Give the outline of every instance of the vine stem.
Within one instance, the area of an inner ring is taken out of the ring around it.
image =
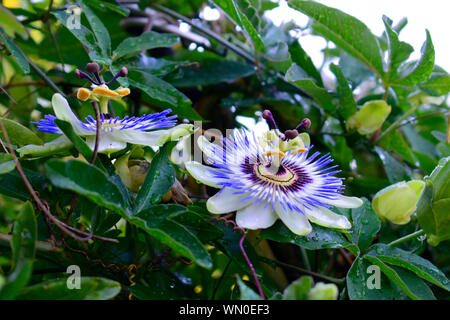
[[[246,237],[246,231],[242,228],[237,225],[234,221],[230,220],[225,217],[214,217],[213,219],[217,220],[218,221],[224,221],[227,225],[232,223],[233,227],[233,231],[237,230],[241,231],[243,235],[242,236],[239,242],[239,246],[242,254],[244,257],[252,275],[254,279],[258,292],[262,299],[265,299],[265,297],[260,283],[256,273],[255,269],[246,252],[243,244]]]
[[[9,136],[3,123],[3,121],[0,117],[0,127],[2,131],[11,155],[12,156],[16,166],[16,168],[23,181],[31,196],[35,202],[40,211],[44,213],[48,219],[54,223],[62,231],[69,236],[79,241],[85,242],[89,240],[94,238],[105,241],[110,242],[118,242],[118,240],[116,239],[107,238],[93,235],[93,229],[89,234],[77,229],[70,226],[61,221],[51,214],[49,206],[45,200],[41,200],[26,176],[10,142]]]
[[[262,72],[260,71],[268,67],[261,63],[260,62],[257,56],[257,50],[255,50],[255,58],[249,53],[245,50],[222,38],[221,36],[214,32],[195,23],[190,19],[170,9],[158,4],[153,3],[149,5],[149,6],[156,10],[161,12],[167,15],[180,20],[188,24],[201,33],[213,39],[236,54],[241,57],[248,62],[257,66],[257,73]],[[294,83],[287,80],[281,73],[277,72],[276,75],[277,78],[283,81],[287,84],[295,88],[305,96],[311,98],[311,96],[297,85]],[[132,12],[141,13],[139,10],[131,9]]]
[[[388,244],[390,246],[396,246],[400,244],[410,240],[418,237],[425,234],[425,230],[421,229],[417,231],[405,236],[393,241]]]
[[[94,150],[92,156],[90,160],[90,164],[93,165],[95,162],[97,157],[99,144],[100,134],[101,123],[100,114],[97,102],[92,100],[92,104],[95,112],[96,120],[96,137]],[[66,224],[69,224],[72,215],[79,200],[80,196],[78,193],[74,198],[73,200],[66,219]]]
[[[261,261],[266,263],[268,264],[273,263],[282,267],[290,268],[290,269],[298,271],[302,273],[308,274],[317,278],[320,278],[337,284],[341,284],[345,282],[345,279],[340,279],[324,275],[302,268],[286,263],[277,260],[269,259],[264,257],[260,257]]]
[[[376,140],[373,142],[376,144],[388,134],[395,129],[400,126],[401,122],[407,118],[414,113],[419,106],[418,102],[416,105],[411,108],[403,115],[399,118],[387,128],[384,132],[380,134]]]

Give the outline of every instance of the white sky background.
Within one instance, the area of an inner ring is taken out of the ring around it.
[[[374,35],[381,35],[384,30],[384,25],[382,21],[383,14],[387,15],[396,24],[402,17],[407,17],[408,23],[404,29],[400,32],[400,40],[404,41],[411,44],[415,50],[410,58],[416,59],[420,57],[420,49],[426,37],[425,29],[429,30],[435,47],[436,57],[436,63],[448,71],[450,70],[450,0],[344,0],[316,0],[319,2],[328,6],[336,8],[357,18],[367,25]],[[278,25],[282,22],[286,22],[293,20],[300,25],[304,27],[308,20],[306,16],[288,7],[285,0],[280,0],[280,7],[274,9],[266,14],[274,23]],[[315,64],[320,64],[322,59],[319,53],[325,42],[318,37],[312,36],[304,36],[301,41],[302,46],[311,56]]]
[[[450,0],[344,0],[315,0],[321,3],[340,10],[355,17],[367,25],[372,32],[379,37],[385,29],[381,16],[386,15],[396,23],[405,16],[409,22],[400,34],[400,39],[412,45],[415,50],[408,59],[418,59],[420,55],[420,49],[426,37],[425,29],[429,29],[435,49],[435,63],[450,72]],[[286,0],[280,0],[280,6],[266,13],[267,17],[271,19],[276,25],[293,20],[300,26],[305,26],[309,19],[306,15],[288,7]],[[321,37],[309,35],[301,36],[301,44],[304,49],[311,57],[316,66],[320,66],[323,59],[321,49],[325,47],[326,41]],[[267,126],[263,121],[258,122],[255,128],[255,119],[238,116],[237,120],[248,127],[264,131]]]

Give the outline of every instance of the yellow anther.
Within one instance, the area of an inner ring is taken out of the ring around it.
[[[121,88],[121,87],[115,90],[115,93],[116,91],[119,95],[123,96],[126,96],[130,94],[130,89],[128,88]]]
[[[285,157],[286,155],[286,154],[279,150],[272,150],[267,152],[266,152],[262,155],[269,156],[273,156],[275,155],[281,157]]]
[[[309,149],[302,147],[304,148],[300,148],[294,151],[292,154],[301,153],[303,153],[307,151]]]
[[[95,94],[104,95],[102,96],[111,97],[116,97],[120,94],[116,92],[109,89],[110,88],[99,87],[95,87],[92,92]]]
[[[77,98],[80,100],[85,101],[89,98],[91,93],[88,89],[84,88],[79,88],[77,94]]]

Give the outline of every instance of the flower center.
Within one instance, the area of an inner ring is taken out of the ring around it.
[[[245,163],[241,165],[244,174],[248,175],[252,182],[256,184],[261,184],[274,187],[279,187],[293,191],[301,190],[305,185],[312,182],[312,179],[303,167],[296,164],[285,161],[282,161],[279,166],[275,166],[272,162],[261,162],[258,156],[256,163],[250,163],[249,158],[245,158]]]
[[[294,183],[297,176],[287,168],[281,165],[278,168],[272,165],[264,164],[254,165],[254,172],[258,178],[262,180],[275,183],[279,185],[288,186]]]

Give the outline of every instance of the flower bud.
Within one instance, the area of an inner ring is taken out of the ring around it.
[[[426,186],[417,206],[417,214],[419,224],[426,233],[430,244],[435,246],[444,240],[450,239],[450,157],[442,158],[430,176],[425,178]]]
[[[413,214],[416,209],[416,205],[419,199],[425,184],[423,181],[417,180],[413,180],[408,182],[403,181],[392,185],[381,190],[375,195],[372,202],[372,206],[377,215],[383,220],[387,219],[393,223],[401,225],[408,223],[412,214]]]
[[[326,284],[322,282],[319,282],[309,291],[307,299],[310,300],[337,300],[338,294],[339,291],[337,286],[334,284]]]
[[[348,118],[346,123],[347,129],[352,129],[356,128],[359,134],[364,135],[372,134],[381,127],[383,123],[391,111],[391,107],[385,101],[381,100],[367,102],[367,103],[362,106],[360,110]]]

